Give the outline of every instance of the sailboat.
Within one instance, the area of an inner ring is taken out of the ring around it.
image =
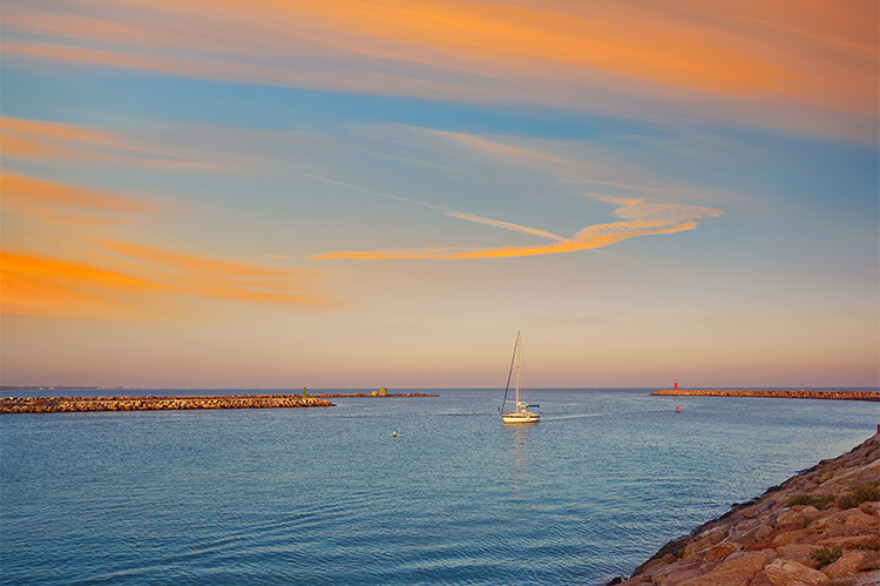
[[[522,403],[520,399],[520,377],[522,358],[522,344],[520,331],[518,331],[515,343],[513,356],[511,362],[504,398],[502,405],[499,409],[504,424],[518,424],[537,423],[540,419],[540,414],[529,410],[530,407],[534,408],[541,407],[538,405]],[[514,367],[516,368],[515,389],[515,408],[511,411],[504,410]]]

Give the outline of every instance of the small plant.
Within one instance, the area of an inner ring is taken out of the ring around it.
[[[864,502],[873,501],[880,501],[880,485],[876,482],[854,484],[847,489],[847,494],[842,496],[837,499],[837,503],[841,509],[847,509],[856,507]]]
[[[813,549],[810,554],[813,559],[816,560],[816,569],[820,569],[838,560],[842,555],[842,549],[839,547],[835,547],[830,550],[827,546],[820,549]]]
[[[793,497],[786,505],[788,507],[799,505],[803,505],[812,506],[820,510],[823,510],[829,507],[835,498],[833,495],[814,496],[806,494],[800,494]]]

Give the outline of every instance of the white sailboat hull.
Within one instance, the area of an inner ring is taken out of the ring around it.
[[[520,424],[537,423],[540,419],[540,414],[528,411],[516,411],[514,412],[504,412],[501,414],[504,424]]]

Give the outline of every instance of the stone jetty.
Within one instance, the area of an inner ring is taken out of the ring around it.
[[[703,396],[726,397],[760,397],[783,398],[842,400],[880,401],[880,391],[860,390],[785,390],[778,389],[770,390],[690,390],[668,389],[655,391],[650,395],[659,396]]]
[[[108,411],[139,411],[193,409],[232,409],[326,407],[335,405],[326,399],[337,398],[396,398],[435,397],[439,395],[412,392],[408,393],[391,393],[374,391],[370,393],[345,393],[283,394],[188,396],[114,396],[100,397],[0,398],[0,414],[15,413],[44,413],[67,412]]]
[[[108,411],[137,411],[203,409],[295,408],[314,407],[330,407],[334,404],[323,398],[289,394],[277,394],[273,395],[223,395],[201,396],[136,396],[21,398],[17,397],[0,398],[0,414]]]
[[[608,583],[629,586],[666,585],[689,586],[863,586],[880,584],[880,433],[846,454],[834,459],[824,460],[777,486],[771,488],[758,498],[735,507],[724,515],[697,528],[688,535],[669,542],[626,580],[620,578]]]

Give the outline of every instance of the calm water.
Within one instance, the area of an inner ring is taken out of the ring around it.
[[[631,571],[667,541],[826,457],[838,456],[872,435],[880,418],[878,404],[805,400],[649,397],[646,390],[549,390],[532,392],[531,399],[542,404],[543,422],[529,427],[502,427],[496,411],[502,393],[484,390],[441,390],[439,399],[336,399],[335,409],[301,409],[14,415],[0,417],[0,552],[3,583],[224,584],[417,584],[596,584]]]

